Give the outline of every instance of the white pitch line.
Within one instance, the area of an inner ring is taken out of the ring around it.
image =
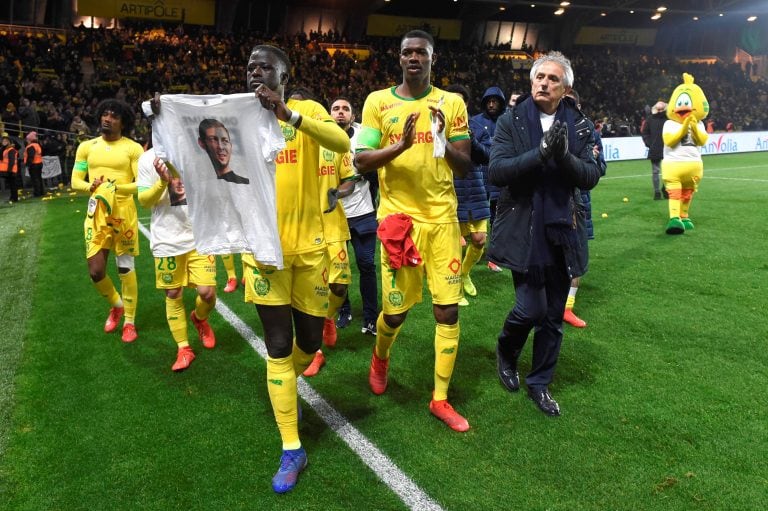
[[[299,395],[342,440],[377,476],[386,485],[398,496],[409,509],[416,511],[443,511],[443,508],[394,464],[391,459],[382,452],[302,378],[297,377],[297,387]],[[238,316],[221,300],[217,300],[216,309],[221,315],[264,360],[268,357],[264,341]],[[142,233],[149,239],[149,230],[142,224],[138,224]]]

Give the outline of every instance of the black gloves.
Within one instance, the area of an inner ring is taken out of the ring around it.
[[[540,143],[539,150],[541,155],[544,160],[549,160],[553,155],[555,141],[559,125],[559,121],[555,121],[551,127],[543,136]]]
[[[564,159],[568,151],[568,132],[567,125],[559,121],[555,121],[549,130],[543,135],[539,148],[540,154],[545,161],[553,157],[558,161]]]
[[[336,207],[338,202],[338,189],[334,188],[331,188],[327,190],[328,208],[322,213],[329,213],[333,211]]]
[[[556,160],[560,161],[565,158],[568,152],[568,133],[567,124],[561,123],[558,128],[557,137],[554,145],[553,154]]]

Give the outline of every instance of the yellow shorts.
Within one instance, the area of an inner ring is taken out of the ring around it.
[[[443,305],[457,304],[462,296],[460,231],[458,222],[445,224],[432,224],[414,223],[411,236],[421,256],[423,263],[417,267],[403,266],[397,270],[391,270],[388,255],[382,247],[381,254],[382,282],[382,309],[385,314],[397,314],[408,310],[414,305],[422,301],[423,280],[426,274],[428,288],[432,296],[432,304]]]
[[[479,232],[483,233],[487,233],[488,219],[484,219],[480,220],[473,220],[466,222],[460,222],[461,237],[465,237],[468,236],[472,233]]]
[[[86,247],[86,258],[91,258],[103,249],[114,250],[116,255],[127,255],[139,256],[138,222],[136,206],[133,197],[116,202],[111,216],[99,220],[95,222],[87,218],[84,224],[84,235]]]
[[[273,266],[260,264],[247,254],[242,257],[245,280],[245,302],[263,305],[289,305],[300,311],[313,316],[325,317],[328,306],[328,278],[329,272],[328,253],[326,249],[297,255],[284,256],[284,269],[280,270]]]
[[[351,276],[349,264],[349,255],[347,249],[347,241],[329,242],[327,246],[329,258],[329,266],[330,270],[329,283],[350,285],[351,281]]]
[[[215,255],[200,255],[194,248],[191,252],[177,256],[159,257],[154,257],[155,265],[156,289],[174,289],[189,286],[216,286],[216,274]]]
[[[698,190],[698,186],[703,176],[703,163],[701,160],[687,161],[674,161],[662,160],[661,167],[662,177],[666,188],[671,189],[679,189],[678,188]]]

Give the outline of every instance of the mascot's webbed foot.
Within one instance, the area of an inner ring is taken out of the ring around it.
[[[673,217],[669,219],[666,228],[666,234],[683,234],[685,231],[685,225],[683,221],[678,217]]]
[[[682,218],[681,221],[686,231],[695,229],[694,228],[694,224],[690,219],[690,218],[685,217],[687,218]]]

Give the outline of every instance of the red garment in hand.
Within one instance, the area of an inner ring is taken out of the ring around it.
[[[377,234],[381,242],[389,257],[390,265],[391,269],[399,269],[402,265],[411,266],[417,266],[423,262],[420,255],[410,235],[412,228],[412,221],[410,217],[403,213],[396,213],[387,216],[380,224],[377,230]]]

